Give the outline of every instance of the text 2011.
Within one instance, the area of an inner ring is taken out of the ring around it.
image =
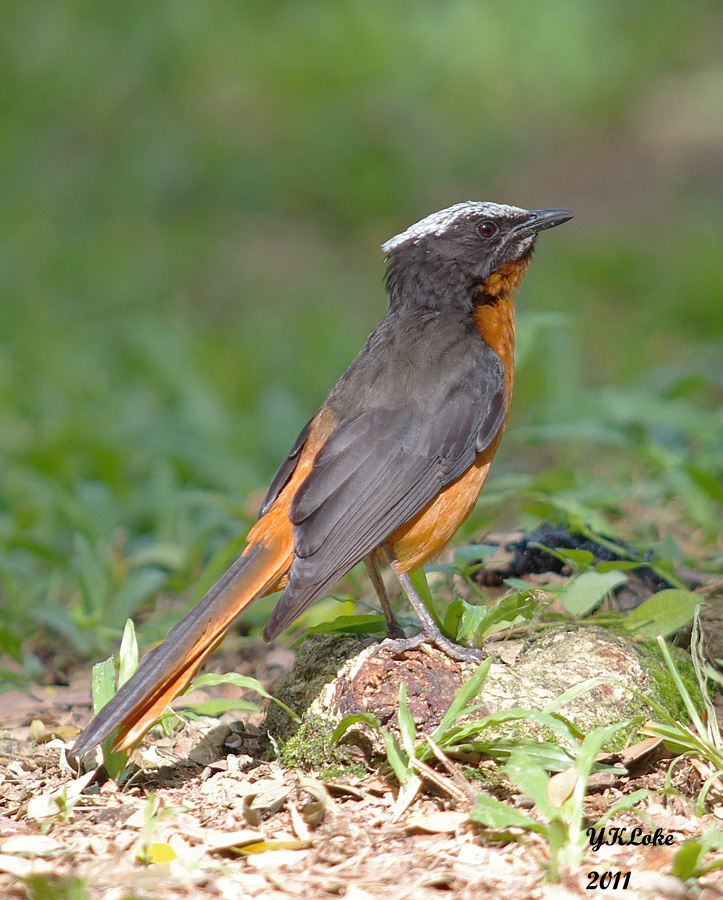
[[[603,889],[628,889],[630,880],[630,871],[624,872],[607,872],[599,873],[596,871],[588,872],[588,881],[587,890]]]

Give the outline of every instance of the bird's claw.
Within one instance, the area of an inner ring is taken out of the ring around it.
[[[482,650],[463,646],[456,643],[440,633],[435,635],[426,635],[423,631],[410,637],[388,637],[382,641],[382,646],[395,654],[400,654],[408,650],[415,649],[425,642],[432,644],[453,659],[462,662],[478,663],[487,656]]]

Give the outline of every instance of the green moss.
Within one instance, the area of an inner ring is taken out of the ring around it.
[[[281,744],[281,762],[286,766],[315,771],[322,780],[352,775],[361,776],[367,773],[367,766],[362,762],[360,748],[352,742],[332,742],[334,729],[331,725],[315,719],[303,723],[294,734]]]
[[[683,700],[672,676],[662,657],[657,642],[650,640],[642,642],[641,648],[650,682],[651,699],[660,705],[676,720],[686,724],[690,719]],[[669,646],[677,671],[698,712],[704,712],[704,703],[696,677],[692,661],[688,653],[674,646]]]

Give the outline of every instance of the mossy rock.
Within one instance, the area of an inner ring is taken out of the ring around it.
[[[427,644],[395,656],[382,642],[361,643],[358,636],[312,635],[305,642],[294,667],[276,693],[302,716],[302,726],[297,729],[284,714],[273,708],[267,720],[267,731],[280,742],[283,762],[321,772],[331,769],[337,774],[349,766],[357,772],[385,752],[378,732],[363,725],[354,725],[341,745],[331,742],[332,730],[346,716],[371,712],[385,729],[398,735],[397,710],[400,684],[406,684],[408,707],[419,733],[431,733],[439,724],[458,690],[477,666],[452,660],[439,650]],[[493,662],[477,701],[481,706],[473,718],[516,707],[540,710],[582,681],[598,677],[605,680],[556,710],[584,732],[637,717],[651,718],[651,709],[634,691],[649,698],[681,719],[680,700],[649,642],[644,645],[600,627],[561,626],[549,630],[522,645],[504,645],[505,656],[511,663]],[[485,738],[532,736],[550,738],[539,726],[522,718],[509,727],[485,733]],[[613,749],[629,740],[632,734],[619,731]]]

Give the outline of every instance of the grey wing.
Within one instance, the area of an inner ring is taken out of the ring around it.
[[[307,438],[312,419],[310,419],[301,431],[287,456],[278,469],[268,489],[258,516],[263,516],[268,510],[281,492],[291,477],[297,465],[302,449]]]
[[[270,641],[332,584],[426,506],[444,487],[464,473],[499,431],[506,415],[504,373],[500,360],[489,347],[477,356],[456,366],[455,377],[435,392],[436,398],[423,417],[411,403],[395,409],[373,408],[341,421],[318,456],[309,475],[300,486],[291,505],[290,517],[294,526],[295,556],[286,588],[267,625],[265,635]]]

